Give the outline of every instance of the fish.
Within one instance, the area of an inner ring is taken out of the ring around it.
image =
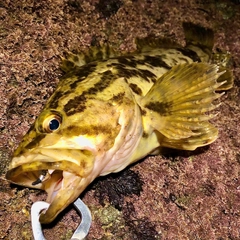
[[[147,37],[142,39],[136,39],[136,51],[129,53],[119,53],[115,51],[108,45],[100,47],[91,47],[87,52],[68,53],[67,57],[62,59],[61,68],[65,73],[61,78],[55,91],[15,151],[5,178],[12,183],[31,188],[40,189],[48,192],[46,201],[50,204],[49,208],[40,214],[40,223],[50,223],[70,204],[77,199],[90,183],[98,177],[123,170],[127,166],[149,155],[161,154],[162,148],[170,148],[191,151],[214,142],[218,136],[218,129],[208,121],[217,115],[214,110],[221,104],[220,97],[233,86],[233,76],[231,68],[231,54],[218,51],[213,54],[214,36],[213,30],[189,23],[182,23],[186,41],[185,47],[166,38]]]

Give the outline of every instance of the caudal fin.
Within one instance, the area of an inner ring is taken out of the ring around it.
[[[183,22],[183,26],[186,42],[186,48],[189,48],[197,52],[201,56],[201,60],[209,63],[218,65],[219,69],[219,72],[225,72],[216,80],[219,82],[225,81],[225,84],[221,85],[217,90],[227,90],[233,87],[233,80],[234,82],[233,74],[231,68],[232,61],[231,60],[231,55],[228,53],[220,52],[212,53],[212,49],[214,44],[214,34],[213,30],[187,22]]]
[[[146,112],[144,119],[157,131],[162,135],[161,140],[161,145],[173,148],[189,150],[193,150],[201,146],[209,144],[215,140],[218,135],[218,130],[207,121],[212,118],[217,114],[204,114],[214,109],[220,104],[214,106],[213,101],[219,98],[223,93],[219,94],[214,92],[222,85],[225,84],[225,81],[218,82],[217,79],[225,72],[219,72],[219,67],[216,65],[212,65],[205,63],[192,63],[190,64],[184,64],[175,66],[158,80],[142,100],[141,105],[143,111]]]
[[[192,23],[186,22],[184,22],[183,25],[184,33],[186,41],[186,47],[187,47],[191,45],[196,46],[200,48],[206,52],[210,55],[211,55],[213,46],[214,44],[214,33],[211,29],[205,28],[201,26],[196,25]]]

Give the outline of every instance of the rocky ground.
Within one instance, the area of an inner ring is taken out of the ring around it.
[[[240,110],[240,78],[240,4],[239,0],[225,1],[181,0],[177,1],[149,0],[92,0],[88,1],[72,0],[38,1],[29,0],[17,1],[0,1],[0,158],[0,239],[33,239],[29,214],[32,203],[47,196],[42,192],[10,185],[4,178],[12,153],[55,88],[59,78],[64,73],[59,69],[60,59],[67,51],[83,50],[92,45],[107,43],[120,51],[133,51],[136,47],[134,41],[135,37],[144,37],[150,35],[170,38],[184,45],[182,22],[187,21],[215,29],[215,48],[231,52],[233,59],[233,71],[235,78],[235,87],[222,96],[222,104],[219,109],[219,115],[212,121],[219,129],[219,139],[210,146],[199,149],[193,152],[169,151],[160,156],[149,157],[120,173],[107,176],[96,181],[82,194],[82,199],[91,209],[93,220],[88,239],[138,239],[145,240],[158,239],[235,240],[240,240]],[[81,219],[71,205],[51,224],[43,228],[47,239],[69,239],[79,223]]]

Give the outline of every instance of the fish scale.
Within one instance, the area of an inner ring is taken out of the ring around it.
[[[55,91],[38,117],[15,151],[6,176],[8,180],[20,185],[44,190],[48,193],[47,201],[50,205],[48,209],[40,215],[40,222],[47,223],[53,221],[62,210],[75,201],[88,185],[99,176],[120,171],[130,164],[139,160],[150,154],[161,153],[162,147],[166,147],[185,150],[194,150],[198,147],[208,145],[218,138],[218,129],[208,121],[215,116],[211,111],[221,105],[213,103],[223,95],[215,91],[231,89],[233,82],[233,78],[229,63],[230,54],[218,53],[212,54],[213,40],[213,31],[188,23],[183,24],[186,41],[185,47],[166,39],[157,39],[149,38],[136,40],[137,48],[136,52],[123,54],[114,52],[109,46],[90,48],[88,52],[75,54],[71,53],[62,62],[61,67],[66,73],[61,79]]]

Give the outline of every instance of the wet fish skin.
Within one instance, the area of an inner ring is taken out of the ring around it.
[[[157,40],[152,38],[140,39],[136,41],[138,50],[134,53],[125,55],[117,54],[107,46],[100,48],[91,48],[87,53],[69,54],[68,59],[63,59],[61,67],[66,73],[60,81],[55,91],[38,117],[14,153],[6,178],[10,181],[20,185],[45,190],[48,194],[47,201],[51,204],[46,212],[41,214],[40,219],[42,223],[50,222],[66,207],[75,200],[88,185],[98,176],[120,171],[130,164],[150,154],[157,154],[159,147],[167,147],[188,150],[192,150],[211,143],[218,137],[218,131],[208,120],[216,115],[204,114],[219,106],[212,103],[222,95],[214,91],[231,89],[233,82],[233,77],[228,65],[229,59],[229,54],[212,54],[213,40],[213,31],[185,22],[184,27],[187,45],[183,47],[166,39]]]

